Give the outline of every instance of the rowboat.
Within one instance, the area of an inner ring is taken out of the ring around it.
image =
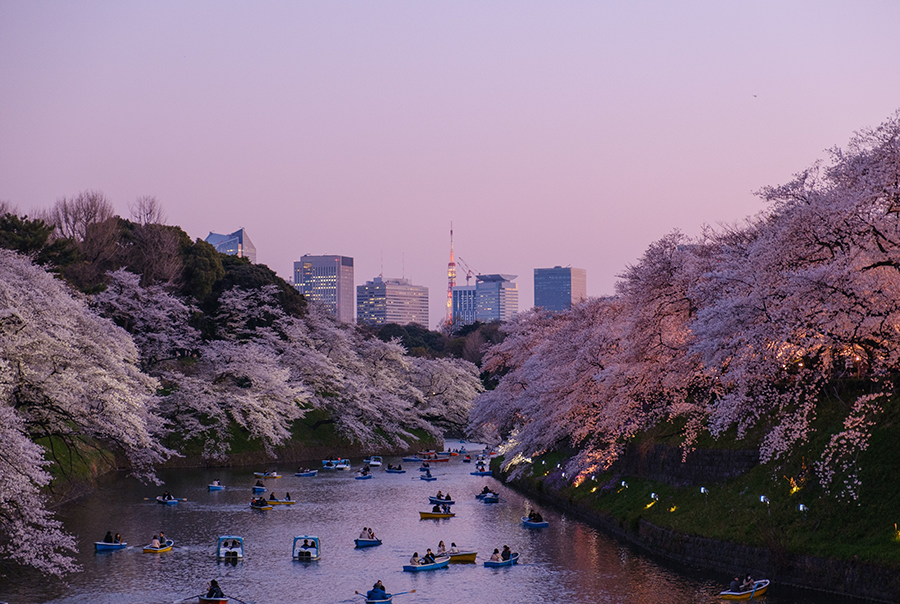
[[[448,462],[450,461],[450,457],[428,456],[424,458],[424,461],[427,461],[431,463],[442,462]]]
[[[163,546],[162,544],[159,548],[155,548],[148,545],[143,547],[143,553],[155,553],[170,552],[174,544],[174,541],[168,538]]]
[[[256,493],[261,492],[267,491],[267,487],[263,486],[252,486],[252,491]]]
[[[224,490],[226,486],[222,485],[213,483],[208,485],[208,491],[217,491]]]
[[[429,503],[434,504],[444,504],[451,505],[455,504],[455,501],[451,499],[447,499],[439,497],[433,496],[429,496]]]
[[[753,587],[745,591],[733,592],[728,590],[720,592],[719,597],[728,600],[745,600],[764,595],[770,582],[769,580],[763,579],[755,582]]]
[[[292,505],[296,504],[296,500],[286,499],[271,499],[271,498],[266,501],[271,505]]]
[[[157,496],[156,501],[161,504],[168,505],[177,505],[178,499],[169,497],[167,500],[164,496]]]
[[[355,477],[356,480],[365,480],[373,478],[373,474],[368,474],[358,473]]]
[[[445,568],[449,565],[450,560],[450,556],[443,556],[437,557],[433,563],[413,565],[403,565],[403,571],[410,572],[417,572],[433,570]]]
[[[455,517],[455,513],[451,512],[443,513],[445,512],[425,512],[419,511],[420,519],[443,519]]]
[[[492,472],[487,470],[476,470],[478,471],[470,472],[470,475],[477,476],[492,476]]]
[[[378,600],[374,599],[370,599],[366,598],[365,601],[366,604],[388,604],[392,603],[392,596],[386,599],[382,599]]]
[[[377,467],[382,465],[383,461],[381,456],[371,456],[364,459],[362,463],[367,464],[373,467]]]
[[[487,560],[483,563],[485,567],[494,567],[511,566],[518,563],[519,554],[514,552],[511,555],[510,559],[497,561]]]
[[[385,470],[385,472],[390,473],[398,473],[398,474],[402,473],[406,473],[406,470],[399,469],[393,468],[389,468]]]
[[[490,504],[499,503],[499,496],[495,494],[491,493],[482,498],[482,502],[486,504]]]
[[[229,602],[229,598],[225,597],[215,597],[209,598],[205,596],[199,596],[198,600],[199,604],[226,604]]]
[[[254,502],[250,502],[250,507],[255,510],[265,511],[273,509],[273,506],[267,503],[265,504],[258,504]]]
[[[487,492],[480,493],[476,495],[476,499],[484,500],[483,499],[488,496],[495,495],[497,495],[491,491],[489,491]]]
[[[421,457],[415,456],[411,456],[407,457],[403,457],[402,460],[404,462],[419,462],[423,461]]]
[[[99,542],[95,542],[95,551],[108,551],[124,549],[127,547],[127,542],[115,543]]]
[[[531,528],[546,528],[550,526],[548,521],[535,522],[528,519],[528,517],[522,517],[522,523],[524,527]]]
[[[309,470],[295,473],[296,478],[297,477],[313,477],[317,475],[318,471],[319,470]]]
[[[421,466],[417,469],[421,472],[425,472],[431,469],[430,466],[426,465],[422,465],[424,466]]]
[[[433,476],[421,475],[420,474],[420,479],[426,481],[432,481],[437,480],[437,478]]]
[[[471,457],[467,455],[467,456],[464,457],[463,462],[464,463],[471,463]]]
[[[356,548],[362,548],[378,546],[382,544],[382,539],[365,539],[357,538],[355,540]]]
[[[450,558],[451,563],[475,563],[476,561],[477,551],[472,551],[470,552],[465,552],[449,553],[447,554]]]
[[[267,479],[279,479],[283,477],[275,472],[254,472],[254,476],[258,478]]]
[[[219,536],[217,543],[216,554],[217,560],[239,560],[243,559],[243,540],[241,537],[232,535]]]
[[[295,537],[293,541],[292,552],[292,559],[299,561],[314,561],[320,559],[320,541],[317,536],[301,535]]]

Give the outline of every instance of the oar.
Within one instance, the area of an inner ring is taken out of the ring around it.
[[[414,588],[413,590],[402,592],[392,594],[391,597],[407,594],[414,593],[417,591]]]
[[[178,604],[185,601],[192,599],[202,597],[200,596],[206,595],[202,593],[194,596],[187,597],[180,600],[177,600],[172,603],[174,604]]]
[[[242,604],[247,604],[247,603],[240,599],[233,596],[227,596],[225,597],[238,601],[236,602],[240,602]]]
[[[754,587],[751,593],[750,600],[753,600],[753,597],[757,588],[759,584],[759,582],[754,583]]]
[[[189,499],[185,498],[173,498],[174,500],[181,501],[186,501]],[[151,500],[151,498],[145,497],[142,499],[145,501]],[[152,500],[156,501],[156,498],[152,498]]]

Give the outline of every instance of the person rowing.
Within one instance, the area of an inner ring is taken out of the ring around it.
[[[367,592],[366,597],[369,600],[387,600],[391,598],[391,594],[387,593],[383,584],[381,580],[378,580],[373,586],[373,588]]]
[[[225,598],[224,593],[219,585],[215,579],[214,579],[209,582],[208,590],[205,598]]]

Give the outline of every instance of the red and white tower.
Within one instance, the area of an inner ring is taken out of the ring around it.
[[[452,298],[453,288],[456,284],[456,265],[454,261],[453,238],[453,231],[452,222],[451,220],[450,233],[450,261],[448,264],[448,279],[447,302],[446,326],[448,330],[452,324]]]

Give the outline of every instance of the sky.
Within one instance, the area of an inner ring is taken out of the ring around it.
[[[413,2],[41,1],[0,0],[0,197],[26,213],[87,190],[102,190],[124,218],[136,197],[155,195],[173,223],[195,238],[245,228],[262,262],[290,282],[293,262],[306,253],[353,256],[357,285],[378,276],[407,278],[430,289],[430,328],[445,316],[450,222],[457,256],[476,273],[516,273],[522,310],[533,305],[533,268],[559,266],[586,268],[589,296],[611,295],[618,275],[655,241],[676,229],[694,237],[706,225],[735,224],[766,209],[755,190],[784,183],[864,128],[877,126],[900,108],[900,1],[771,1]]]

